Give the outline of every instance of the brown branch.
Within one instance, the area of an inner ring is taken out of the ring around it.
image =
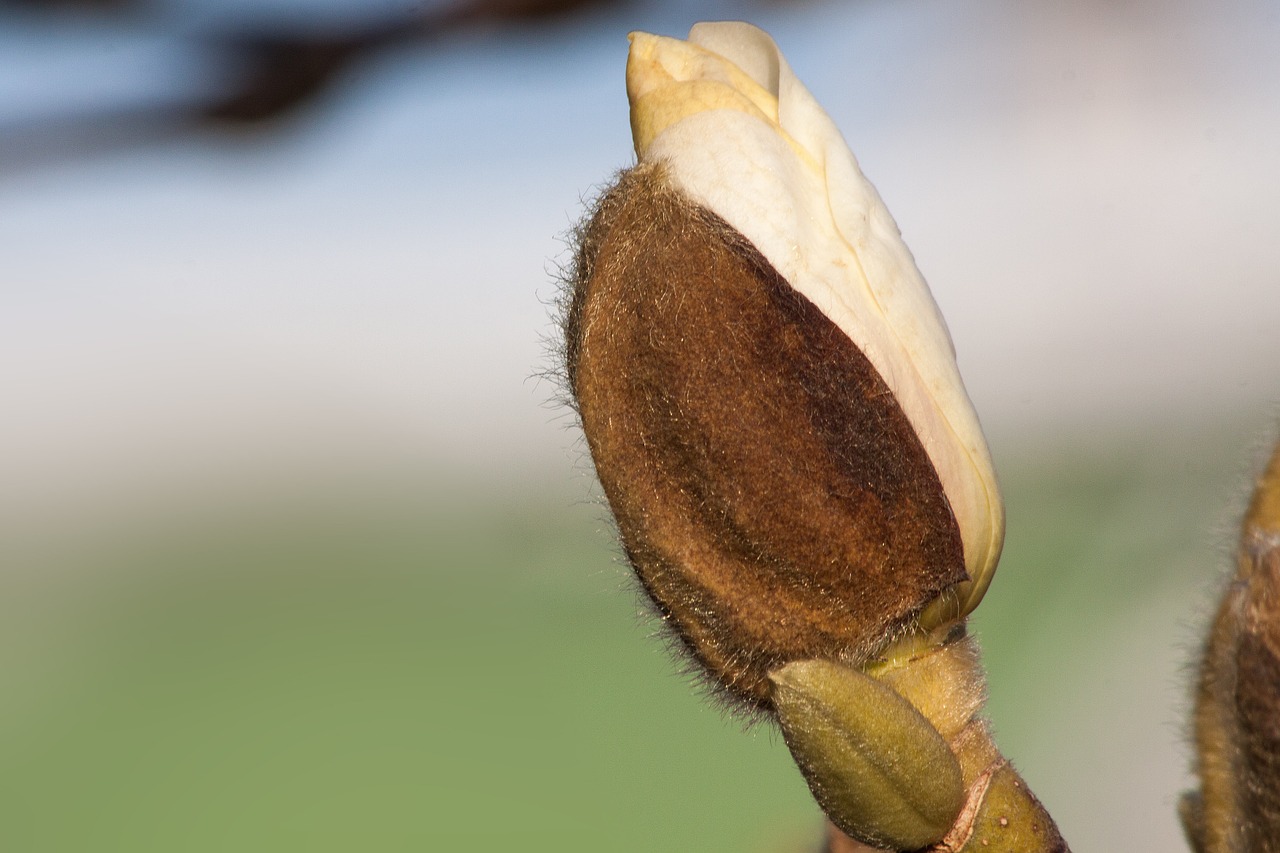
[[[225,83],[208,94],[166,103],[152,103],[78,113],[61,118],[0,125],[0,172],[23,173],[35,168],[212,133],[236,133],[275,128],[306,110],[338,80],[383,51],[401,45],[445,40],[486,26],[525,28],[559,22],[586,10],[619,5],[626,0],[471,0],[437,8],[411,7],[397,14],[335,28],[318,29],[305,23],[247,28],[239,32],[207,33],[191,38],[190,48],[228,59],[231,69]],[[28,0],[49,9],[51,0]]]

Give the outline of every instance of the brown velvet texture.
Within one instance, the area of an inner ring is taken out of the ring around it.
[[[966,578],[958,527],[929,458],[890,390],[851,340],[782,278],[753,246],[712,213],[689,202],[669,185],[660,166],[638,166],[602,197],[581,236],[565,323],[567,376],[599,476],[627,553],[647,592],[693,653],[730,693],[759,705],[768,703],[767,670],[797,658],[865,659],[900,632],[939,591]]]
[[[1235,578],[1226,590],[1213,625],[1200,670],[1195,717],[1196,767],[1201,789],[1185,796],[1180,808],[1189,840],[1196,853],[1280,853],[1280,449],[1278,445],[1266,471],[1261,478],[1245,519]]]
[[[1236,703],[1240,717],[1241,747],[1244,784],[1240,786],[1241,810],[1248,828],[1249,850],[1270,853],[1280,850],[1280,717],[1280,661],[1271,637],[1249,634],[1242,638],[1238,659],[1238,677]],[[1280,553],[1275,553],[1272,560],[1272,570],[1280,567]],[[1269,616],[1274,620],[1277,614],[1273,611]]]

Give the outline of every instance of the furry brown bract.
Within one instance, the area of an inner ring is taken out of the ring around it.
[[[1273,853],[1280,850],[1280,445],[1257,486],[1243,525],[1235,577],[1227,588],[1212,627],[1200,671],[1194,720],[1200,790],[1186,795],[1180,807],[1188,838],[1197,853]]]
[[[593,458],[629,559],[650,596],[704,666],[732,693],[754,704],[768,703],[770,669],[804,658],[839,658],[858,665],[906,630],[924,605],[967,576],[956,522],[928,456],[884,381],[845,334],[780,276],[753,247],[711,212],[696,206],[671,187],[660,164],[636,166],[603,196],[582,234],[566,325],[567,373]]]

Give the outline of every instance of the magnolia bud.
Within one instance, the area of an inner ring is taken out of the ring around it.
[[[969,582],[949,596],[953,606],[937,610],[937,622],[960,617],[973,609],[989,584],[1003,540],[1003,511],[991,462],[974,412],[962,385],[946,326],[888,210],[863,174],[838,129],[793,73],[770,36],[749,24],[729,22],[695,24],[687,41],[633,33],[627,75],[636,150],[641,163],[666,163],[674,186],[696,204],[715,213],[759,251],[773,269],[854,343],[894,396],[900,410],[927,451],[959,528]]]
[[[906,632],[959,620],[977,604],[994,570],[1003,535],[1002,509],[985,443],[959,377],[947,331],[894,223],[830,120],[798,81],[767,34],[745,24],[700,24],[687,42],[634,33],[626,77],[639,164],[602,197],[581,232],[565,326],[567,376],[598,473],[628,557],[657,607],[719,683],[748,702],[770,704],[769,671],[797,659],[837,659],[857,665]]]

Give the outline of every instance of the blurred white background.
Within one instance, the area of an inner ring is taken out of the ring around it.
[[[994,442],[1060,423],[1177,420],[1271,404],[1280,372],[1280,242],[1272,238],[1280,219],[1280,10],[1267,0],[1048,3],[883,1],[757,5],[636,4],[532,31],[503,30],[391,52],[340,81],[314,111],[259,139],[199,138],[0,172],[0,370],[6,511],[27,514],[276,466],[427,462],[495,472],[563,456],[567,438],[543,403],[555,389],[531,378],[546,366],[547,306],[581,200],[631,159],[620,70],[629,27],[681,34],[695,14],[748,16],[769,30],[840,126],[897,218],[949,321],[967,381]],[[193,89],[209,62],[164,27],[8,16],[0,33],[0,119],[11,127],[85,106],[174,98]],[[265,5],[228,3],[198,7],[212,20]],[[307,3],[280,3],[277,14],[300,14]]]

